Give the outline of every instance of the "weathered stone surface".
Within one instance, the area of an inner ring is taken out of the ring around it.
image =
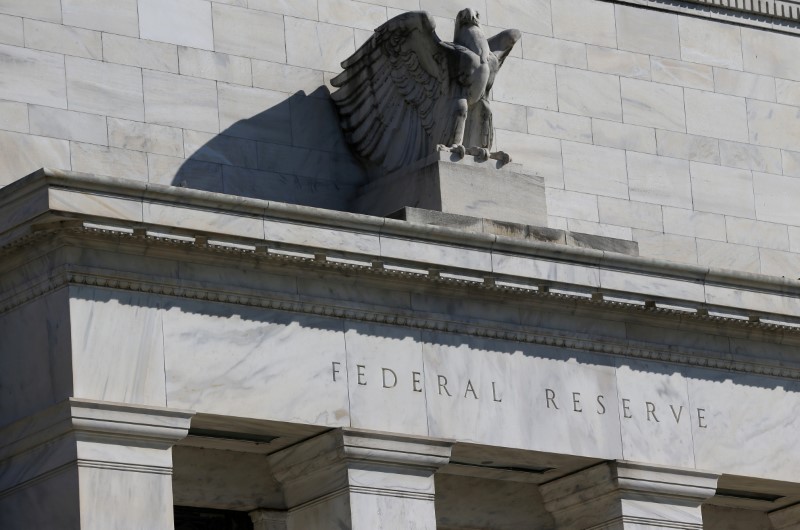
[[[31,133],[39,135],[101,145],[108,145],[108,136],[106,118],[95,114],[89,114],[32,105],[29,110]]]
[[[558,92],[558,109],[562,112],[615,121],[622,121],[622,111],[620,91],[620,79],[616,76],[606,74],[590,72],[571,68],[557,67],[556,69]]]
[[[547,188],[547,210],[550,215],[595,222],[599,222],[598,203],[598,197],[595,195],[551,188]]]
[[[548,187],[554,187],[563,188],[563,166],[561,152],[561,142],[557,139],[531,135],[527,135],[509,131],[497,130],[496,148],[515,155],[513,159],[522,164],[528,169],[536,174],[544,177]]]
[[[753,100],[747,100],[747,124],[750,136],[738,141],[745,142],[749,141],[754,144],[790,150],[798,149],[796,138],[800,138],[800,123],[797,119],[798,107],[783,105]]]
[[[219,114],[217,100],[217,87],[214,81],[193,78],[166,73],[144,70],[143,75],[144,101],[146,122],[216,133],[219,132]]]
[[[0,129],[9,131],[25,133],[29,132],[29,117],[28,105],[19,102],[5,101],[0,100]]]
[[[625,152],[622,150],[565,141],[562,145],[562,154],[564,162],[564,180],[566,189],[613,197],[628,198],[628,182],[625,158]]]
[[[493,97],[500,101],[512,104],[522,105],[550,110],[558,109],[555,69],[552,65],[529,60],[524,60],[513,58],[508,58],[505,63],[505,72],[499,75],[493,89]]]
[[[753,219],[755,215],[753,188],[753,178],[750,171],[728,168],[695,162],[691,162],[692,193],[694,208],[700,211],[745,217]]]
[[[42,0],[34,2],[27,0],[3,0],[0,4],[0,13],[22,17],[59,23],[61,22],[61,0]]]
[[[658,155],[715,164],[720,164],[719,139],[685,134],[662,130],[656,130]]]
[[[99,60],[103,59],[103,46],[99,32],[29,19],[25,19],[24,27],[25,41],[25,46],[29,48],[47,51]]]
[[[284,18],[278,15],[261,11],[225,5],[215,5],[213,9],[214,23],[214,50],[220,52],[233,55],[273,61],[284,62],[286,58],[284,39]]]
[[[506,0],[486,0],[486,22],[495,27],[514,27],[524,32],[540,35],[552,35],[551,12],[551,2],[547,0],[533,0],[523,3]]]
[[[717,22],[689,17],[680,17],[679,22],[681,49],[681,59],[686,61],[739,70],[742,70],[742,36],[738,27]]]
[[[226,135],[262,141],[277,143],[291,144],[292,140],[291,119],[290,107],[285,103],[285,94],[269,90],[218,83],[220,130]]]
[[[134,37],[139,37],[139,21],[137,0],[62,0],[63,14],[63,23],[67,25]]]
[[[618,48],[625,50],[665,58],[679,59],[681,51],[678,24],[678,16],[674,14],[620,5],[615,5],[615,16]]]
[[[613,49],[594,46],[586,46],[588,69],[595,71],[623,76],[650,80],[650,57],[646,55]]]
[[[77,171],[143,181],[147,181],[148,176],[147,161],[145,153],[112,147],[100,146],[75,142],[70,142],[70,150],[73,169]]]
[[[554,112],[532,108],[527,108],[527,133],[585,143],[592,143],[592,120],[587,117],[579,116],[558,112]]]
[[[592,122],[592,138],[594,143],[598,145],[639,152],[656,154],[656,134],[654,129],[640,126],[595,119]]]
[[[144,109],[142,87],[142,71],[138,68],[79,58],[66,57],[66,79],[69,97],[69,109],[85,112],[101,114],[127,119],[144,121]]]
[[[221,81],[228,83],[250,86],[254,83],[254,68],[250,63],[261,63],[261,61],[252,61],[246,58],[215,52],[180,46],[178,52],[181,74],[196,77]],[[279,82],[286,81],[282,77],[287,77],[281,76]]]
[[[776,80],[772,77],[757,75],[739,71],[720,68],[714,68],[714,86],[716,92],[743,97],[768,101],[776,101]]]
[[[621,86],[623,119],[624,122],[643,126],[682,132],[686,131],[686,114],[684,108],[684,94],[682,88],[633,79],[624,78],[620,79]]]
[[[656,57],[651,57],[652,80],[656,82],[681,86],[709,91],[714,91],[714,83],[713,68],[709,66],[688,62]]]
[[[156,0],[138,0],[139,24],[142,38],[174,44],[210,50],[214,49],[214,42],[211,3],[203,0],[173,0],[167,3]]]
[[[687,89],[684,92],[686,111],[686,131],[691,134],[714,137],[739,142],[748,142],[748,127],[747,110],[744,98]]]
[[[692,208],[692,192],[688,161],[631,152],[627,156],[628,180],[631,200],[677,207],[682,208]]]
[[[333,72],[340,71],[340,63],[355,51],[352,28],[350,28],[301,19],[291,18],[284,19],[285,26],[286,46],[286,61],[291,65]]]
[[[581,43],[524,33],[521,42],[522,53],[524,59],[533,60],[578,68],[587,68],[586,45]]]
[[[170,156],[183,156],[184,152],[183,145],[183,135],[180,129],[159,125],[143,123],[112,118],[108,118],[108,141],[110,146],[130,150],[150,152]]]
[[[67,141],[11,132],[0,131],[0,151],[3,155],[0,159],[0,185],[6,185],[18,179],[20,175],[26,175],[44,166],[65,169],[71,168],[69,146]]]
[[[564,0],[551,3],[553,27],[553,35],[558,38],[613,48],[617,46],[614,6],[589,0]]]
[[[725,217],[722,215],[664,206],[662,209],[664,228],[664,232],[671,234],[686,236],[693,238],[698,238],[721,241],[727,241]]]
[[[0,44],[7,44],[15,46],[24,46],[24,40],[23,19],[19,17],[0,15]]]
[[[4,72],[0,79],[0,99],[5,99],[62,108],[67,108],[67,97],[64,76],[64,60],[62,56],[47,52],[29,50],[13,46],[0,45],[0,66]]]
[[[132,38],[110,34],[104,34],[103,39],[103,56],[106,61],[121,64],[174,73],[178,73],[178,53],[175,45],[152,41]]]

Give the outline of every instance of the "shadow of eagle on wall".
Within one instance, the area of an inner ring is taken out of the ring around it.
[[[376,29],[373,35],[350,57],[342,63],[343,72],[330,82],[338,89],[331,96],[338,109],[346,139],[356,153],[372,167],[385,174],[398,170],[439,150],[453,151],[460,156],[470,154],[484,160],[490,157],[507,163],[511,159],[505,152],[491,153],[494,133],[488,95],[499,69],[521,35],[517,29],[505,30],[487,39],[481,27],[478,12],[468,8],[457,13],[453,43],[443,42],[435,32],[435,20],[426,12],[408,12],[393,18]]]

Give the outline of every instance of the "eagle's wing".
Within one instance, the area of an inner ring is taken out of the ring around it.
[[[332,80],[331,84],[339,89],[331,96],[339,110],[341,124],[348,142],[361,157],[389,173],[431,153],[447,134],[444,129],[453,126],[442,123],[447,115],[441,111],[448,102],[451,86],[450,64],[454,64],[451,56],[458,54],[452,44],[442,42],[436,34],[434,19],[427,12],[410,12],[395,17],[376,29],[373,35],[349,58],[342,63],[344,71]]]
[[[510,29],[501,32],[488,39],[489,48],[499,60],[498,69],[502,64],[513,48],[515,44],[521,37],[520,31],[515,29]]]

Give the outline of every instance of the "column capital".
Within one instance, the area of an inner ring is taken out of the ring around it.
[[[674,468],[622,461],[603,463],[540,486],[546,509],[552,513],[559,528],[563,530],[576,530],[601,525],[605,528],[623,529],[635,524],[654,525],[666,528],[703,529],[699,506],[715,494],[718,475],[697,470]]]
[[[269,461],[276,478],[283,486],[288,505],[292,507],[341,490],[356,492],[419,498],[433,500],[433,488],[418,489],[412,484],[414,476],[427,479],[438,469],[448,463],[453,442],[449,440],[408,436],[345,428],[332,430],[269,456]],[[401,483],[376,483],[369,478],[376,473],[397,478]]]

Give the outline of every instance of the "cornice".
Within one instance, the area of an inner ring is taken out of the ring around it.
[[[46,280],[21,285],[15,294],[0,301],[0,314],[44,294],[69,286],[84,286],[176,297],[207,302],[223,303],[364,322],[408,327],[422,330],[578,350],[595,353],[788,379],[800,380],[800,368],[732,359],[693,349],[571,333],[567,335],[549,330],[517,327],[485,322],[478,323],[425,316],[390,308],[367,309],[323,301],[306,301],[270,292],[206,284],[69,265],[53,270]],[[288,266],[306,270],[325,270],[368,275],[453,288],[465,288],[557,304],[573,305],[683,321],[717,324],[743,331],[752,330],[800,335],[800,328],[745,319],[714,316],[701,312],[660,307],[643,299],[626,302],[607,299],[599,293],[592,297],[562,290],[555,292],[540,286],[527,288],[502,284],[489,278],[477,278],[473,281],[447,275],[447,269],[410,271],[388,269],[385,262],[359,264],[330,261],[321,253],[309,252],[307,257],[253,251],[241,248],[192,243],[142,235],[127,234],[94,228],[69,226],[50,232],[50,237],[61,230],[75,236],[134,240],[192,249],[202,253],[245,259],[266,260],[277,266]],[[26,238],[23,243],[28,246],[32,239]],[[45,238],[44,232],[37,237]]]

